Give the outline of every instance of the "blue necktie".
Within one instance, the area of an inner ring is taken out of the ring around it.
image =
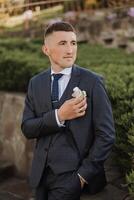
[[[58,102],[59,98],[59,91],[58,80],[64,75],[62,74],[58,73],[60,74],[53,74],[53,79],[54,77],[52,85],[52,94],[51,92],[52,99],[52,103]]]

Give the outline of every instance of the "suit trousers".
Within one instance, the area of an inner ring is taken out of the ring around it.
[[[41,180],[39,185],[36,189],[35,194],[35,199],[38,200],[80,200],[81,191],[81,185],[80,180],[78,176],[76,171],[71,171],[56,175],[53,172],[49,167],[47,167]]]

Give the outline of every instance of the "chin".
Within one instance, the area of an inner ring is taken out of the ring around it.
[[[73,65],[75,63],[73,62],[68,62],[63,65],[64,67],[65,68]]]

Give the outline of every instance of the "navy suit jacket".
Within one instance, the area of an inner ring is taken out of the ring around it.
[[[72,97],[73,88],[78,86],[81,90],[85,90],[87,94],[87,102],[88,106],[86,112],[86,114],[82,117],[66,121],[66,127],[71,133],[76,145],[79,152],[80,158],[79,166],[77,166],[77,171],[89,184],[85,186],[86,190],[87,190],[91,193],[95,193],[101,190],[105,186],[106,182],[105,174],[104,169],[104,162],[108,157],[112,147],[115,140],[115,132],[113,119],[111,105],[101,77],[98,75],[86,69],[80,67],[74,64],[72,70],[71,78],[60,100],[60,104],[61,106],[64,102]],[[57,124],[55,116],[55,112],[52,108],[51,97],[51,78],[50,69],[35,76],[30,80],[28,90],[27,97],[26,95],[25,105],[21,127],[24,134],[28,139],[36,138],[37,140],[32,164],[32,168],[30,178],[30,183],[32,187],[37,187],[41,179],[46,161],[47,153],[45,150],[49,148],[50,138],[49,136],[58,132],[60,132],[61,129]],[[72,162],[72,169],[70,169],[70,166],[66,165],[65,168],[72,171],[74,166]]]

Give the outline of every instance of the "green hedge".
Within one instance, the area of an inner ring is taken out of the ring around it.
[[[105,75],[106,79],[106,85],[110,98],[112,104],[116,130],[117,136],[116,147],[117,157],[117,161],[121,167],[122,171],[125,172],[129,172],[132,168],[133,159],[134,151],[134,142],[133,144],[134,138],[134,80],[134,65],[126,66],[121,66],[117,65],[117,66],[111,64],[107,66],[107,70],[103,71],[103,67],[95,71],[100,72]]]
[[[28,82],[31,77],[32,76],[42,70],[46,68],[46,66],[50,66],[48,60],[45,55],[44,56],[41,49],[41,45],[38,44],[38,41],[34,41],[33,43],[20,39],[15,39],[11,40],[7,39],[8,40],[0,40],[0,89],[2,90],[15,91],[26,91]]]
[[[129,192],[134,198],[134,170],[132,170],[126,177],[128,185],[129,191]]]
[[[117,156],[116,161],[119,165],[122,172],[127,174],[126,180],[129,186],[129,189],[132,195],[134,195],[134,142],[134,56],[131,54],[129,55],[125,53],[125,51],[118,49],[107,49],[100,46],[93,46],[86,44],[81,44],[79,48],[78,55],[77,63],[82,66],[89,68],[103,75],[105,79],[108,92],[112,104],[115,123],[117,137],[116,144],[114,149]],[[30,78],[35,74],[45,69],[50,65],[48,59],[43,54],[41,50],[42,41],[41,40],[29,42],[22,39],[17,39],[13,40],[0,40],[0,90],[16,91],[20,91],[22,92],[26,91],[27,85]]]
[[[78,61],[82,66],[86,66],[103,75],[105,79],[106,86],[112,105],[115,122],[116,134],[117,134],[115,147],[114,150],[116,153],[116,162],[118,166],[120,166],[121,171],[126,175],[126,181],[128,184],[130,194],[134,197],[134,58],[133,54],[126,54],[125,51],[118,49],[109,49],[103,48],[99,46],[91,47],[87,45],[81,45],[79,53],[79,57]]]

